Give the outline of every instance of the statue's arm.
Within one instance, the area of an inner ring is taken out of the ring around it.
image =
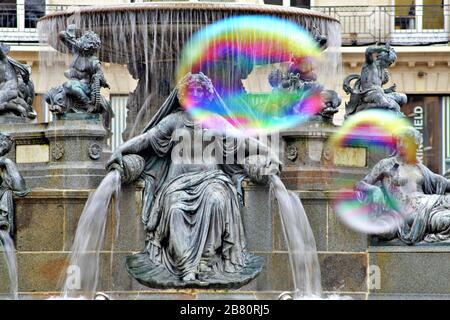
[[[256,139],[252,138],[246,138],[240,146],[241,147],[245,148],[245,154],[247,157],[256,156],[260,156],[265,158],[265,162],[264,167],[265,169],[269,169],[271,174],[278,174],[281,170],[281,166],[282,164],[277,154],[266,144]]]
[[[382,182],[385,176],[384,164],[382,164],[383,160],[376,164],[369,174],[364,177],[355,187],[356,195],[359,200],[365,202],[367,201],[377,203],[383,203],[385,200],[385,194],[382,188],[376,185],[377,182]]]
[[[123,155],[130,154],[137,154],[143,152],[154,154],[156,155],[155,150],[153,150],[151,141],[159,139],[170,139],[174,130],[175,130],[177,122],[176,114],[170,114],[161,120],[161,122],[156,126],[152,128],[148,131],[129,140],[116,148],[106,165],[106,168],[110,168],[112,164],[116,163],[123,167],[122,159]]]
[[[67,46],[70,51],[75,52],[80,50],[76,40],[75,30],[75,26],[73,25],[69,25],[67,29],[68,30],[61,31],[59,34],[59,38],[62,43],[66,46]]]
[[[375,183],[382,181],[384,177],[385,176],[382,162],[380,160],[380,162],[376,164],[370,172],[360,181],[356,184],[356,189],[359,191],[368,192],[372,191],[376,188],[378,188]]]
[[[120,153],[124,155],[127,154],[136,154],[141,152],[142,151],[147,149],[150,145],[150,140],[153,134],[154,134],[153,130],[149,130],[148,132],[144,133],[133,138],[121,145],[113,152],[118,153]]]
[[[384,93],[388,94],[391,93],[396,92],[396,85],[395,82],[392,86],[387,89],[384,89]]]
[[[7,185],[12,191],[20,193],[27,191],[26,183],[19,171],[17,165],[11,160],[5,157],[0,157],[0,166],[4,169],[6,173],[3,178]]]
[[[450,179],[447,179],[447,183],[445,192],[448,193],[450,193]]]
[[[97,58],[96,61],[93,63],[95,64],[94,73],[93,77],[96,77],[99,81],[100,86],[104,88],[110,88],[109,84],[107,82],[103,72],[101,68],[101,63]]]

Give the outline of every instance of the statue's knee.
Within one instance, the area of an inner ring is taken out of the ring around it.
[[[378,100],[380,105],[387,106],[391,104],[391,103],[388,98],[383,95],[379,95],[379,96]]]
[[[217,207],[221,206],[224,202],[224,198],[221,192],[213,189],[213,191],[209,192],[206,199],[211,205],[212,206]]]
[[[402,105],[407,103],[407,96],[404,94],[400,94],[400,96],[398,100],[398,102],[401,106]]]
[[[447,229],[450,228],[450,212],[446,212],[448,213],[444,216],[440,218],[440,222],[441,226],[443,229]]]
[[[448,230],[450,227],[450,211],[445,211],[441,213],[434,216],[431,220],[431,228],[432,228],[434,232],[440,232]]]
[[[73,86],[73,81],[69,80],[65,82],[62,85],[62,86],[64,89],[65,90],[70,92],[72,90]]]
[[[82,91],[79,87],[79,86],[77,82],[72,80],[68,80],[62,85],[64,89],[67,92],[73,92],[77,93]]]
[[[184,220],[184,211],[178,208],[172,208],[170,211],[169,217],[170,224],[170,228],[176,228],[181,225],[182,225],[182,221]]]
[[[19,94],[18,90],[14,89],[8,89],[4,91],[5,93],[5,100],[7,101],[17,98]]]

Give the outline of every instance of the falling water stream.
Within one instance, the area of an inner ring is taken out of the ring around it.
[[[9,232],[0,229],[0,249],[4,257],[8,271],[9,277],[9,286],[11,297],[16,300],[18,299],[18,278],[16,256],[15,249],[13,240],[10,236]]]
[[[294,284],[294,298],[298,299],[305,298],[320,298],[322,293],[321,284],[321,277],[315,240],[307,217],[305,211],[299,198],[294,192],[288,191],[278,176],[271,176],[271,185],[272,191],[276,198],[278,203],[280,216],[285,237],[288,248],[290,261]]]
[[[99,279],[99,263],[100,251],[102,250],[105,236],[106,223],[110,205],[114,199],[114,208],[116,215],[116,237],[119,224],[119,200],[121,181],[120,174],[117,170],[113,170],[105,176],[97,189],[89,198],[85,206],[79,221],[71,251],[69,258],[69,264],[66,275],[62,294],[63,298],[81,298],[92,299],[95,294]]]

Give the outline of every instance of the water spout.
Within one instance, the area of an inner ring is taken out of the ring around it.
[[[0,231],[5,231],[3,232],[9,233],[10,231],[10,224],[6,221],[0,221]]]

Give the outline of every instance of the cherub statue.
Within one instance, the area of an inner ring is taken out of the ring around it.
[[[381,211],[389,207],[393,210],[397,210],[405,219],[396,219],[389,223],[391,215],[381,212],[373,214],[383,214],[383,218],[392,228],[384,234],[376,236],[381,240],[391,240],[398,239],[409,245],[441,242],[445,241],[450,243],[450,183],[448,179],[431,171],[417,159],[417,149],[421,142],[422,136],[415,128],[400,128],[396,137],[397,145],[397,151],[395,155],[384,159],[377,163],[366,177],[356,185],[356,189],[362,201],[371,201],[380,204]]]
[[[397,93],[395,84],[387,89],[383,89],[383,85],[389,81],[389,74],[387,70],[396,60],[397,56],[395,50],[388,44],[382,46],[372,46],[366,49],[365,56],[365,61],[362,67],[361,75],[353,74],[346,77],[344,81],[343,88],[346,93],[350,95],[350,100],[346,105],[346,117],[362,110],[377,108],[386,110],[390,110],[401,115],[400,107],[407,102],[407,96],[402,93]],[[351,84],[355,79],[356,81],[352,88]]]
[[[145,159],[145,167],[140,175],[145,181],[144,198],[142,218],[147,234],[146,247],[143,252],[128,257],[127,266],[130,273],[140,282],[152,287],[184,287],[237,288],[247,283],[261,271],[262,263],[260,258],[246,251],[246,243],[240,210],[241,181],[247,176],[257,182],[264,183],[264,174],[277,174],[279,170],[279,160],[266,145],[258,145],[258,155],[253,155],[257,148],[249,148],[249,140],[234,139],[202,127],[183,109],[180,101],[186,99],[185,92],[190,92],[189,100],[197,104],[204,103],[212,103],[218,108],[227,108],[213,86],[211,80],[201,73],[188,75],[179,83],[142,133],[118,147],[107,164],[108,169],[129,172],[133,168],[128,168],[125,156],[138,155]],[[235,156],[240,154],[246,157],[258,156],[261,160],[245,163],[229,163],[222,157]],[[214,157],[200,157],[197,162],[195,157],[206,152],[211,145],[215,146]],[[198,142],[194,137],[205,137],[210,133],[214,136],[213,143],[209,138]]]
[[[26,186],[25,181],[21,175],[16,165],[13,161],[6,157],[6,154],[10,151],[14,144],[13,140],[7,135],[0,133],[0,228],[9,232],[12,233],[14,229],[14,209],[13,196],[25,197],[30,191]]]
[[[320,94],[321,105],[320,112],[314,117],[324,122],[332,124],[334,115],[337,111],[342,101],[341,97],[335,91],[324,89],[316,80],[317,77],[312,67],[312,62],[307,58],[292,58],[288,66],[287,72],[277,69],[272,70],[269,74],[268,79],[273,91],[283,91],[293,93],[297,91],[301,92],[303,91]]]
[[[0,115],[11,114],[22,117],[32,119],[36,118],[36,112],[33,110],[32,105],[34,97],[34,85],[31,79],[31,68],[7,56],[9,52],[9,46],[0,43]]]
[[[91,31],[85,32],[81,37],[77,38],[75,25],[69,25],[65,31],[60,32],[59,37],[61,41],[70,51],[74,56],[69,69],[65,71],[64,75],[68,80],[60,86],[50,89],[46,96],[46,101],[50,106],[50,110],[56,114],[86,112],[89,113],[102,113],[105,128],[109,128],[113,112],[110,103],[100,93],[100,88],[110,88],[101,69],[101,63],[95,54],[101,45],[100,37],[95,33]]]

